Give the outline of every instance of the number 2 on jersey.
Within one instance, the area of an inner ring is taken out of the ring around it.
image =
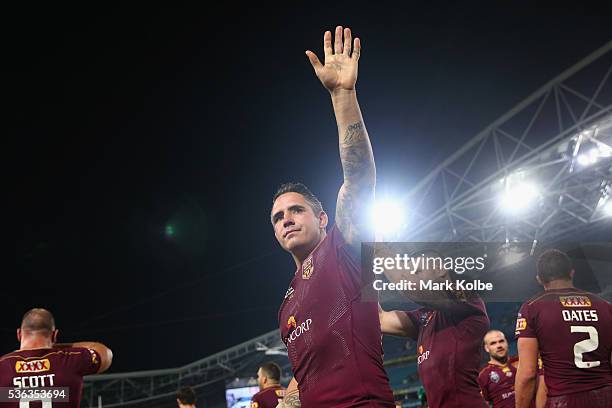
[[[29,408],[30,406],[30,402],[35,402],[34,400],[26,399],[21,399],[19,403],[19,408]],[[52,402],[48,400],[37,400],[41,402],[42,402],[42,408],[52,408]]]
[[[585,362],[583,359],[583,354],[594,351],[598,348],[599,344],[598,332],[596,328],[592,326],[571,326],[571,333],[589,333],[589,338],[578,342],[574,346],[574,359],[575,365],[579,368],[591,368],[600,366],[600,361],[591,361]]]

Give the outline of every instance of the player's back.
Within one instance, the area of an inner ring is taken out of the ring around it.
[[[252,397],[251,408],[274,408],[283,400],[285,393],[285,388],[279,385],[275,386],[272,386],[260,391]]]
[[[517,322],[517,337],[534,337],[538,339],[539,348],[545,372],[545,379],[549,397],[585,392],[612,385],[612,374],[610,360],[612,345],[612,305],[598,296],[575,288],[544,291],[522,305]]]
[[[27,408],[79,408],[82,394],[83,376],[96,373],[100,366],[100,357],[95,351],[84,348],[74,348],[52,349],[46,349],[19,350],[5,355],[0,358],[0,387],[14,390],[9,394],[2,395],[3,401],[0,406],[10,408],[23,408],[18,397],[29,397],[34,395],[52,397],[43,404],[42,400],[28,402]],[[45,395],[41,392],[41,388],[54,389]],[[9,395],[11,402],[6,402]]]

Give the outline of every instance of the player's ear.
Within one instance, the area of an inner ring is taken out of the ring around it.
[[[22,332],[21,334],[21,330],[22,329],[18,328],[17,327],[16,334],[18,342],[21,342]]]
[[[543,286],[543,284],[539,276],[537,275],[536,274],[536,279],[539,284]]]
[[[319,214],[319,228],[321,228],[325,229],[327,226],[329,221],[328,216],[325,211],[321,211]]]
[[[574,280],[573,279],[575,274],[575,270],[573,269],[569,272],[569,275],[570,279]]]
[[[59,330],[55,329],[57,330],[53,330],[52,335],[52,339],[51,337],[52,343],[56,343],[57,342],[57,338],[58,336]]]

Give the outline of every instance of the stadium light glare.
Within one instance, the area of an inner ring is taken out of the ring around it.
[[[604,206],[604,213],[607,217],[608,216],[612,217],[612,200],[608,200],[608,201]]]
[[[376,201],[373,207],[371,216],[373,225],[377,235],[378,236],[382,235],[382,239],[387,239],[391,235],[397,233],[401,229],[404,224],[405,216],[405,211],[399,203],[390,199],[383,199]]]
[[[508,186],[501,196],[500,201],[501,206],[505,212],[512,214],[521,212],[531,205],[532,202],[539,196],[538,189],[534,184],[527,182],[521,182],[512,186]]]
[[[579,165],[584,166],[588,166],[590,163],[590,157],[584,154],[580,154],[577,158],[577,161]]]

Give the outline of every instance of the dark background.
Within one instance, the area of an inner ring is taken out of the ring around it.
[[[58,6],[4,11],[2,17],[3,98],[8,106],[5,130],[9,145],[4,150],[9,200],[6,239],[15,245],[6,258],[0,295],[0,345],[5,353],[18,347],[14,333],[25,310],[39,305],[53,311],[64,341],[97,340],[107,343],[115,353],[114,372],[179,366],[277,328],[277,311],[294,269],[293,261],[276,244],[269,219],[272,194],[281,182],[300,179],[316,192],[332,215],[341,178],[336,129],[329,97],[314,75],[303,50],[312,49],[322,57],[322,33],[338,24],[351,27],[362,40],[358,94],[377,159],[379,192],[405,192],[445,157],[532,92],[612,38],[609,12],[576,6],[541,10],[527,3],[510,3],[506,6],[410,3],[363,6],[355,3],[292,7],[259,5],[244,8],[227,1],[223,7],[169,9],[150,6],[85,9]]]

